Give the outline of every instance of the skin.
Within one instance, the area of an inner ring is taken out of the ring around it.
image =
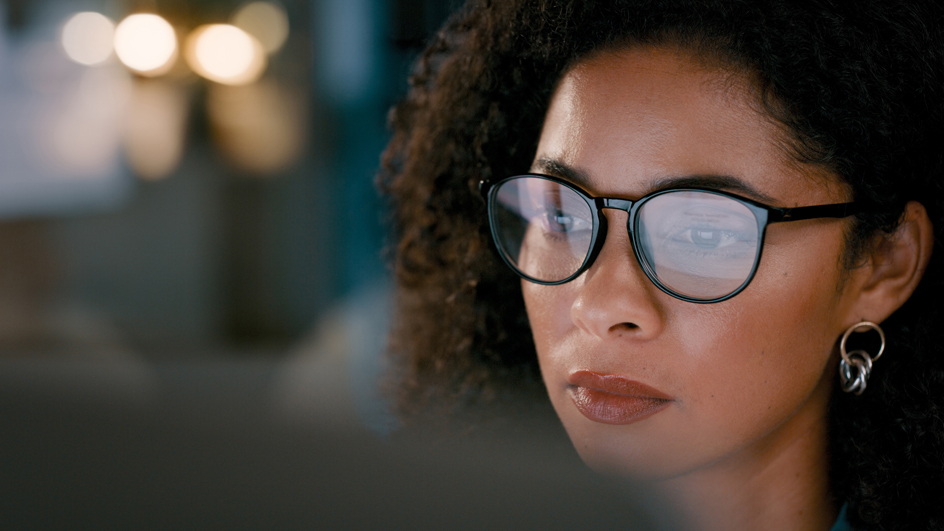
[[[682,502],[703,529],[830,529],[838,510],[828,491],[826,422],[829,398],[837,379],[837,339],[847,327],[862,320],[881,322],[911,295],[926,265],[932,242],[930,223],[920,204],[910,203],[900,231],[864,258],[862,266],[850,271],[843,268],[844,238],[850,220],[820,219],[770,225],[757,274],[745,291],[722,303],[694,304],[675,299],[653,286],[633,256],[625,226],[626,212],[604,210],[610,228],[600,255],[590,269],[566,285],[544,286],[522,281],[522,289],[542,372],[552,404],[583,460],[601,472],[649,478]],[[532,171],[570,179],[593,195],[636,199],[656,189],[671,187],[673,179],[690,176],[729,176],[741,184],[717,187],[779,208],[846,202],[852,195],[835,175],[793,162],[785,152],[783,132],[759,110],[748,78],[674,49],[650,47],[600,53],[575,65],[561,80],[547,112]],[[624,426],[592,422],[575,408],[567,378],[577,369],[617,375],[651,386],[672,397],[670,406],[645,419]]]

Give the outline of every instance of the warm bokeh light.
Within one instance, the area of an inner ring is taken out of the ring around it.
[[[145,180],[157,180],[168,176],[179,166],[184,152],[186,123],[189,105],[185,90],[179,86],[163,80],[153,79],[138,79],[134,85],[129,111],[126,116],[124,144],[127,161],[135,175]]]
[[[88,65],[94,65],[105,61],[110,57],[113,49],[115,26],[111,20],[100,13],[92,12],[80,12],[72,16],[63,27],[61,35],[61,43],[68,57],[79,64]]]
[[[256,81],[262,73],[266,65],[265,53],[257,39],[235,26],[224,24],[215,24],[198,27],[188,38],[186,58],[192,69],[200,75],[212,81],[230,85],[242,85]]]
[[[308,126],[307,99],[304,91],[285,86],[269,78],[253,85],[237,87],[213,85],[208,92],[207,109],[213,131],[221,149],[231,163],[245,172],[261,176],[272,175],[285,170],[297,161],[303,152]]]
[[[271,54],[279,50],[285,42],[289,33],[289,26],[287,14],[282,7],[272,2],[259,1],[248,3],[238,10],[232,20],[233,24],[257,38],[262,45],[267,54]]]
[[[150,14],[135,14],[127,17],[119,24],[115,31],[114,45],[117,56],[126,66],[139,73],[146,75],[158,75],[167,71],[171,66],[177,52],[177,44],[176,35],[171,25],[158,15]]]

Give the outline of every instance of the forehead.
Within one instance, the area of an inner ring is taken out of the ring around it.
[[[786,138],[781,128],[762,111],[752,83],[744,74],[700,61],[674,48],[646,47],[600,53],[575,65],[562,77],[549,107],[535,160],[557,161],[586,175],[594,193],[641,195],[672,178],[715,175],[736,178],[767,196],[780,199],[782,206],[794,206],[808,201],[845,196],[839,180],[823,171],[794,162],[784,149]]]

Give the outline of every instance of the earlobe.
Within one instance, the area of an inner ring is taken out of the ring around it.
[[[879,322],[883,321],[908,300],[919,284],[930,259],[934,240],[932,224],[923,205],[915,201],[910,201],[906,206],[900,224],[893,233],[880,236],[881,240],[870,249],[864,273],[863,283],[859,285],[859,298],[857,306],[859,313],[855,318]]]

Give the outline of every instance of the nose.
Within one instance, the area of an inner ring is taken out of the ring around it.
[[[571,318],[575,325],[586,332],[602,339],[609,339],[622,337],[643,340],[657,337],[662,331],[665,320],[664,309],[661,303],[662,293],[646,276],[633,253],[629,236],[626,227],[627,213],[622,211],[606,210],[608,233],[594,264],[574,281],[580,283],[571,310]]]

